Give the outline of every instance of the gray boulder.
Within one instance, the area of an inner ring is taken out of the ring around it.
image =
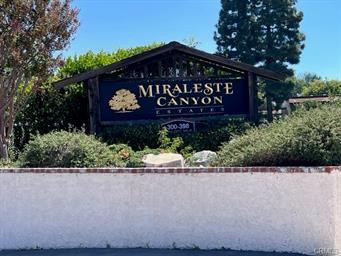
[[[208,167],[211,161],[215,158],[217,154],[215,152],[207,150],[203,150],[205,151],[200,151],[194,154],[190,157],[186,159],[186,164],[187,166],[198,167]]]

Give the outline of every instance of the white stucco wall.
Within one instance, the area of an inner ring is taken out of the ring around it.
[[[95,174],[49,173],[38,174],[28,173],[0,173],[0,249],[37,248],[107,247],[155,247],[159,248],[182,247],[198,247],[208,249],[224,247],[234,249],[272,251],[288,251],[313,254],[315,248],[341,248],[340,239],[340,207],[336,208],[336,202],[341,205],[341,175],[337,172],[329,173],[209,173],[187,174],[118,174],[102,173]]]
[[[337,172],[333,174],[337,177],[336,180],[336,188],[337,192],[336,203],[336,211],[335,209],[336,215],[336,233],[334,249],[336,249],[339,254],[341,255],[341,172]]]

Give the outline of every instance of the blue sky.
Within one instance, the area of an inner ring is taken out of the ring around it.
[[[216,49],[213,33],[217,22],[220,8],[220,0],[74,0],[73,5],[80,9],[79,17],[81,24],[70,47],[64,52],[64,56],[84,53],[89,50],[96,52],[100,50],[113,51],[119,48],[125,48],[148,44],[154,42],[184,41],[193,38],[200,43],[197,48],[213,53]],[[298,75],[307,72],[312,72],[329,79],[341,79],[341,0],[298,0],[298,7],[305,15],[300,29],[306,34],[305,48],[301,57],[301,62],[293,67]]]

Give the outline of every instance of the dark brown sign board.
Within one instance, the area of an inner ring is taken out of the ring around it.
[[[247,115],[249,111],[249,97],[247,79],[234,79],[212,78],[209,77],[205,78],[179,79],[171,79],[119,81],[108,78],[99,79],[100,121],[103,125],[118,121],[145,120],[166,119],[192,118],[221,115]]]

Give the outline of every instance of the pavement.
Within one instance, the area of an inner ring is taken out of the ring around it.
[[[111,249],[78,249],[38,250],[6,250],[0,251],[0,256],[95,256],[162,256],[303,256],[303,254],[287,253],[266,252],[248,251],[222,250],[210,250],[188,249],[184,250],[174,249],[144,249],[140,248],[136,249]]]

